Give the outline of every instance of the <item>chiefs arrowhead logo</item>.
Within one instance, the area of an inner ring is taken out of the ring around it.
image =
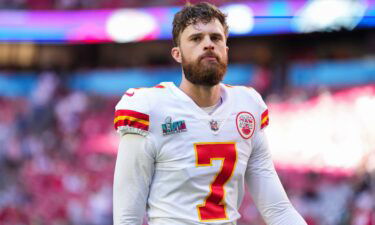
[[[245,139],[249,139],[253,134],[255,130],[255,121],[254,117],[251,113],[247,112],[239,112],[236,118],[236,123],[237,129],[241,136]]]

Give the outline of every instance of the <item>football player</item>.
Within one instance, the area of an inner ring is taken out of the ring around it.
[[[246,183],[256,205],[268,225],[307,225],[291,204],[274,169],[264,130],[269,121],[267,108],[260,95],[252,88],[225,85],[221,83],[226,72],[228,57],[228,49],[227,44],[228,28],[225,15],[213,5],[206,3],[199,3],[195,5],[189,4],[175,15],[173,23],[173,36],[174,46],[171,51],[171,55],[182,67],[182,81],[178,87],[172,83],[163,83],[151,88],[128,89],[116,107],[114,125],[121,137],[114,176],[114,225],[141,225],[146,210],[149,225],[164,225],[235,224],[240,217],[238,210],[244,195]]]

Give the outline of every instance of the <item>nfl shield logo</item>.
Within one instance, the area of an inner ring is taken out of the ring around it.
[[[211,120],[210,123],[211,130],[216,131],[218,131],[219,127],[218,126],[218,122],[214,120]]]
[[[249,139],[253,134],[255,130],[255,121],[254,117],[251,113],[247,112],[239,112],[236,118],[236,123],[237,129],[241,136],[245,139]]]

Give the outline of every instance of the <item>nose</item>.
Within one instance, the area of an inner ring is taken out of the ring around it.
[[[210,51],[214,50],[214,45],[211,39],[209,39],[211,38],[206,36],[204,40],[204,50],[212,50]]]

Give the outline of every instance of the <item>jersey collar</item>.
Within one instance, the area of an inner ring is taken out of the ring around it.
[[[221,92],[221,96],[223,101],[221,105],[210,115],[201,108],[186,94],[172,82],[164,82],[163,85],[167,87],[172,93],[177,101],[182,101],[182,107],[185,107],[187,111],[192,111],[194,117],[200,120],[205,123],[209,123],[213,120],[219,122],[219,129],[213,133],[218,133],[225,124],[226,121],[229,117],[232,111],[233,107],[233,98],[230,94],[229,87],[221,83],[220,82]]]

